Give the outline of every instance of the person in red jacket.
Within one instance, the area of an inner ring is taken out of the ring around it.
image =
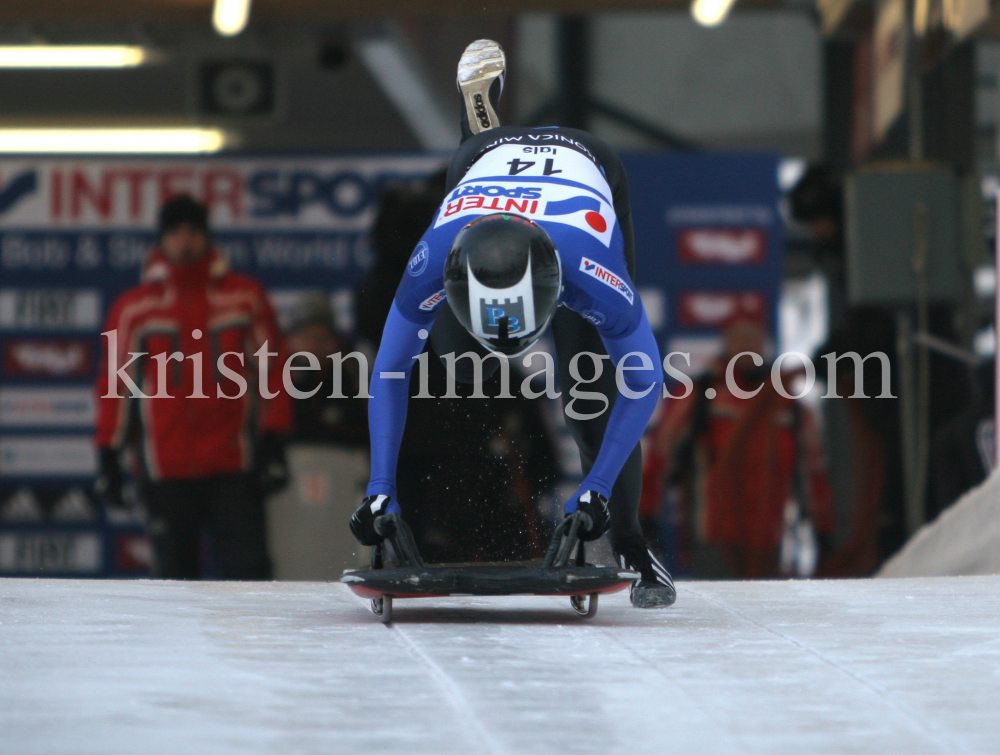
[[[120,504],[122,483],[119,453],[128,444],[137,451],[154,555],[154,576],[173,579],[196,579],[201,575],[200,532],[204,525],[212,536],[217,572],[224,579],[266,579],[271,575],[266,545],[263,497],[283,485],[287,477],[282,438],[291,429],[291,399],[282,387],[282,368],[287,354],[265,290],[258,282],[229,270],[225,258],[212,247],[206,209],[188,196],[171,199],[160,211],[159,245],[151,251],[143,270],[141,284],[123,294],[112,306],[102,335],[103,361],[96,385],[97,403],[96,442],[101,467],[96,489],[110,505]]]
[[[832,495],[826,475],[816,417],[803,402],[782,396],[773,385],[770,364],[755,365],[747,355],[733,363],[734,394],[725,378],[727,364],[740,353],[764,354],[766,334],[759,322],[738,319],[724,330],[725,353],[682,399],[666,399],[646,457],[640,515],[650,530],[660,530],[665,505],[673,519],[675,546],[682,570],[696,577],[757,579],[791,575],[782,559],[783,535],[787,537],[790,513],[808,520],[821,543],[826,542],[834,528]],[[791,392],[791,375],[781,381],[786,394]]]

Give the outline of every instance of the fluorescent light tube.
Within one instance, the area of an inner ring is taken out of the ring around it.
[[[20,45],[14,46],[0,45],[0,68],[121,68],[134,67],[148,61],[150,56],[144,48],[135,46],[119,46],[101,45],[87,46],[65,45]]]
[[[695,21],[699,24],[706,27],[713,27],[722,23],[726,18],[735,2],[735,0],[693,0],[691,7],[691,14]]]
[[[192,154],[217,152],[227,144],[226,132],[216,129],[190,128],[154,128],[0,128],[0,153],[47,154],[121,153],[132,154]]]
[[[250,0],[215,0],[213,10],[213,25],[218,34],[225,36],[233,36],[239,34],[247,25],[250,13]]]

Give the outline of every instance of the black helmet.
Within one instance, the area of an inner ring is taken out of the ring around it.
[[[456,236],[445,264],[444,283],[449,305],[459,321],[482,344],[491,351],[509,356],[516,356],[528,350],[539,338],[555,313],[561,290],[561,264],[552,240],[540,226],[521,216],[502,213],[482,216],[467,224]]]

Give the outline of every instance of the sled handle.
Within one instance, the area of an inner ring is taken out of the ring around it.
[[[592,521],[589,515],[579,510],[565,518],[556,528],[546,554],[543,564],[543,568],[562,568],[567,564],[575,546],[579,546],[577,561],[579,566],[583,558],[583,541],[579,539],[578,533],[581,528],[588,529],[592,526]]]
[[[416,545],[412,532],[407,524],[398,514],[394,512],[377,517],[374,522],[374,530],[391,543],[393,554],[393,560],[397,562],[397,566],[407,566],[420,568],[425,565]],[[380,555],[384,556],[384,544],[380,550]]]

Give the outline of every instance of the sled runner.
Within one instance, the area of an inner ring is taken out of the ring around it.
[[[372,569],[365,571],[346,571],[341,580],[357,595],[371,600],[372,611],[385,623],[391,622],[393,599],[424,597],[538,595],[566,595],[577,615],[589,618],[596,614],[599,594],[623,590],[641,577],[639,573],[615,567],[603,567],[586,564],[584,542],[577,536],[580,526],[589,525],[587,514],[578,511],[561,522],[555,532],[543,561],[488,564],[424,565],[407,524],[396,514],[387,514],[376,519],[376,530],[387,539],[374,550]],[[385,568],[386,559],[393,561],[393,568]]]

